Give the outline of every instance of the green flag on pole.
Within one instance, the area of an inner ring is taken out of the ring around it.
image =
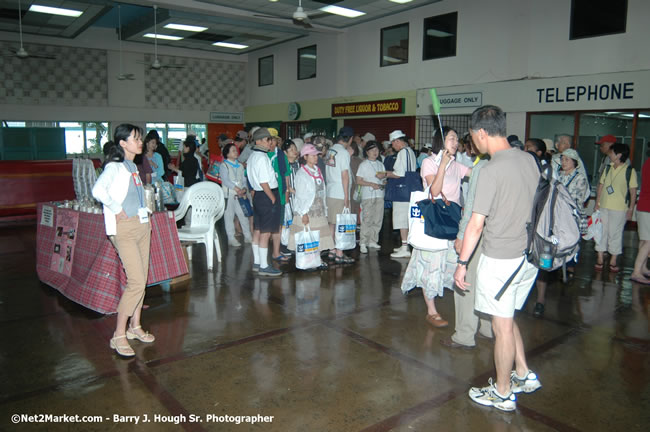
[[[435,88],[430,88],[430,93],[432,101],[433,109],[435,115],[440,115],[440,104],[438,96]]]

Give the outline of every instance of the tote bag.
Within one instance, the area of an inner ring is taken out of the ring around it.
[[[357,214],[350,214],[350,208],[344,208],[343,213],[337,214],[336,219],[335,245],[336,249],[343,250],[348,250],[356,248],[356,238]]]
[[[296,232],[294,236],[296,247],[296,268],[306,270],[321,267],[321,261],[319,249],[320,231],[311,231],[308,225],[304,227],[303,231]]]
[[[448,201],[442,193],[442,199],[433,200],[427,199],[420,201],[418,204],[425,221],[425,233],[430,236],[437,238],[449,240],[455,240],[459,230],[459,225],[461,217],[461,208],[457,203]]]
[[[420,209],[418,202],[429,199],[429,186],[423,191],[416,191],[411,193],[409,204],[409,222],[408,243],[415,248],[427,251],[437,251],[447,249],[448,245],[448,241],[446,240],[432,237],[425,234],[425,221]]]
[[[407,154],[407,168],[404,176],[397,179],[389,178],[386,185],[385,201],[402,202],[409,202],[411,192],[423,190],[421,177],[417,172],[413,171],[410,165],[410,158]]]

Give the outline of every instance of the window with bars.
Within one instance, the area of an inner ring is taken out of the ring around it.
[[[421,116],[417,118],[418,124],[418,141],[415,148],[420,149],[426,143],[430,143],[432,139],[434,129],[439,127],[438,117],[428,116]],[[441,118],[443,130],[447,127],[453,128],[457,131],[460,138],[468,133],[471,115],[441,115],[440,118]]]

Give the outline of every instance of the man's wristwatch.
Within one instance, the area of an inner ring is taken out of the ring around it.
[[[457,260],[457,264],[460,265],[466,266],[468,265],[468,261],[464,261],[459,258]]]

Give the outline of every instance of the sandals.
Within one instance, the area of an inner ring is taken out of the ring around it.
[[[427,314],[425,318],[428,323],[437,328],[442,328],[447,327],[449,323],[445,320],[437,313],[438,314],[429,315]]]
[[[609,272],[612,273],[617,273],[621,270],[620,269],[618,266],[609,264]]]
[[[352,258],[345,255],[341,255],[343,256],[335,256],[334,262],[337,264],[351,264],[355,262],[356,261]]]
[[[602,271],[604,266],[604,264],[600,263],[596,263],[594,266],[595,271]]]
[[[128,337],[125,335],[120,335],[122,336],[117,336],[110,339],[110,343],[109,344],[110,348],[115,350],[119,355],[126,357],[130,357],[135,356],[135,352],[128,343],[128,342],[124,345],[118,345],[117,341],[121,339],[125,339]]]
[[[331,261],[334,261],[336,258],[337,257],[335,252],[331,252],[330,250],[327,255],[327,259]]]
[[[281,254],[281,255],[274,257],[272,257],[273,260],[279,262],[285,263],[290,261],[291,258],[292,257]]]
[[[139,334],[134,332],[134,330],[142,329],[141,325],[136,327],[129,327],[126,332],[126,339],[137,339],[142,342],[147,343],[151,343],[155,341],[155,336],[147,332],[143,332],[143,334]]]

